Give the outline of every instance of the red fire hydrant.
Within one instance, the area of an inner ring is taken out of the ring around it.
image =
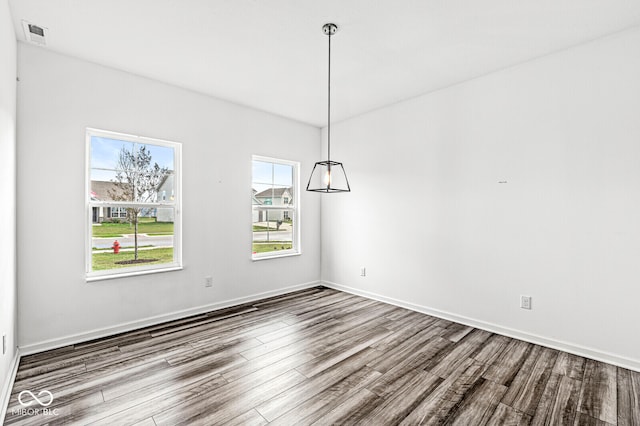
[[[114,254],[118,254],[120,250],[120,244],[116,239],[112,246],[114,253]]]

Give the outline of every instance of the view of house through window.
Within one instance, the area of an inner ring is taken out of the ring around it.
[[[298,217],[297,210],[298,196],[297,192],[298,180],[298,163],[289,161],[254,156],[252,164],[252,221],[253,231],[252,252],[253,258],[259,258],[297,253],[299,252],[298,242]]]
[[[89,277],[159,269],[180,265],[179,239],[180,235],[178,172],[180,144],[90,129],[87,133],[89,169],[88,177],[89,245],[87,252],[87,273]]]

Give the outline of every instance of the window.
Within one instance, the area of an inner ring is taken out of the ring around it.
[[[114,207],[112,208],[111,209],[111,218],[126,218],[127,216],[127,209],[124,207]]]
[[[299,242],[300,238],[299,227],[298,193],[299,181],[299,163],[285,160],[254,156],[252,163],[252,224],[253,228],[252,255],[253,259],[260,259],[300,254]]]
[[[181,267],[181,240],[180,169],[181,145],[177,143],[92,129],[87,129],[87,230],[86,270],[88,280],[99,279],[176,269]],[[168,192],[172,197],[165,197]]]

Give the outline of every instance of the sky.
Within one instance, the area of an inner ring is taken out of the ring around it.
[[[293,186],[293,166],[259,161],[254,160],[252,164],[252,188],[259,192],[272,187],[289,187]]]
[[[145,145],[151,154],[152,164],[157,162],[160,167],[166,167],[173,172],[174,168],[174,152],[173,148],[149,144],[142,144],[103,137],[95,136],[91,136],[91,180],[111,181],[115,179],[115,168],[117,163],[120,150],[124,147],[128,150],[133,151],[139,149],[139,146]]]

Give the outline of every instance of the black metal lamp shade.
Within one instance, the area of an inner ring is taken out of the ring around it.
[[[328,160],[324,161],[316,162],[312,171],[306,190],[311,191],[325,193],[350,192],[350,186],[342,163]]]

